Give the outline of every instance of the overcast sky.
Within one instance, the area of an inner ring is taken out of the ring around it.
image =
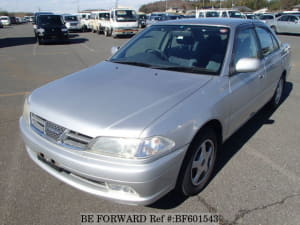
[[[44,11],[49,11],[57,13],[72,13],[77,11],[78,6],[80,10],[89,9],[109,9],[115,6],[115,0],[0,0],[0,10],[3,10],[12,12],[21,11],[34,12],[39,10]],[[147,3],[154,2],[153,0],[118,0],[120,6],[133,7],[131,8],[138,9],[142,5]]]

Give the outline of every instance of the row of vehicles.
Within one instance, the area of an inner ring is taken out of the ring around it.
[[[7,16],[0,16],[0,27],[13,25],[16,24],[20,24],[28,22],[24,19],[24,17]]]
[[[293,33],[300,34],[300,12],[296,11],[286,11],[279,13],[268,13],[260,14],[246,13],[242,13],[236,10],[221,9],[217,10],[213,9],[207,9],[203,10],[196,11],[196,18],[206,18],[210,17],[223,18],[236,18],[253,19],[260,20],[268,25],[273,29],[275,33]]]
[[[141,28],[152,25],[156,22],[170,20],[176,20],[184,18],[206,18],[210,17],[225,18],[255,19],[260,20],[269,25],[276,33],[300,33],[300,13],[295,13],[267,14],[257,15],[249,13],[242,13],[236,10],[228,9],[209,9],[197,11],[195,16],[187,16],[164,13],[157,12],[147,16],[144,14],[137,14],[135,10],[127,8],[117,8],[109,10],[94,11],[90,13],[79,13],[75,15],[66,14],[53,16],[53,13],[47,12],[40,12],[35,14],[33,21],[35,23],[34,28],[36,38],[40,44],[46,39],[50,38],[52,39],[59,36],[66,40],[68,36],[68,32],[75,31],[90,31],[107,36],[111,36],[115,37],[124,35],[129,36],[135,35],[139,30]],[[46,35],[44,27],[54,26],[55,31],[57,26],[59,26],[63,35],[54,34]],[[38,18],[41,15],[48,15],[48,17],[43,16],[39,22]],[[48,22],[41,22],[47,18]]]
[[[292,33],[299,34],[300,32],[300,12],[294,11],[290,12],[288,12],[277,14],[273,14],[271,13],[260,15],[259,19],[261,20],[268,25],[273,29],[275,33]]]

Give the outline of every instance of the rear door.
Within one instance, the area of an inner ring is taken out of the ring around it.
[[[263,57],[263,61],[265,65],[265,70],[266,72],[264,80],[263,78],[262,80],[264,88],[262,99],[265,103],[266,102],[271,98],[274,93],[276,87],[282,72],[281,57],[281,53],[278,40],[276,38],[273,34],[269,29],[265,27],[257,26],[255,29],[258,37],[260,46],[262,50],[261,54]]]
[[[288,26],[286,27],[287,31],[285,32],[292,33],[300,33],[300,29],[299,18],[297,16],[291,15],[290,14],[289,19]]]

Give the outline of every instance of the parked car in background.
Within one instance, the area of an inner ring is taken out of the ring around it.
[[[89,23],[91,25],[89,25],[92,31],[92,32],[100,34],[105,32],[105,27],[109,26],[106,24],[110,23],[110,11],[106,11],[102,10],[103,11],[96,11],[92,12],[91,17]]]
[[[197,10],[196,13],[196,17],[199,18],[207,18],[214,17],[231,18],[244,18],[243,14],[240,11],[231,9],[205,9],[201,10]]]
[[[42,44],[48,41],[67,41],[68,39],[68,30],[64,23],[63,19],[61,15],[47,14],[49,15],[40,15],[36,17],[36,27],[34,30],[35,36],[39,44]]]
[[[30,22],[30,16],[24,16],[24,21],[26,22]]]
[[[259,17],[252,13],[245,13],[246,19],[254,19],[259,20]]]
[[[287,15],[285,14],[277,19],[271,26],[272,29],[277,33],[287,33],[296,34],[300,34],[300,13],[298,14],[290,14],[292,15],[287,14]]]
[[[50,83],[33,91],[25,100],[23,115],[19,122],[22,136],[28,153],[32,160],[49,173],[60,180],[78,189],[100,197],[122,203],[147,205],[154,202],[175,188],[178,194],[189,196],[198,194],[208,183],[214,171],[217,155],[225,141],[267,103],[274,108],[280,105],[286,80],[291,66],[289,45],[281,43],[267,25],[259,21],[239,19],[194,19],[190,20],[172,20],[153,25],[141,32],[116,52],[111,58],[92,67]]]
[[[146,21],[146,26],[150,26],[160,21],[162,21],[162,17],[160,16],[150,16]]]
[[[9,16],[0,16],[0,20],[1,22],[4,26],[8,26],[11,25],[11,21]]]
[[[11,16],[9,17],[12,25],[13,25],[17,24],[17,20],[15,16]]]
[[[76,15],[78,15],[80,22],[82,32],[83,31],[89,31],[91,29],[89,25],[90,17],[91,17],[91,13],[79,13]]]
[[[107,36],[111,36],[115,37],[120,36],[132,36],[138,33],[138,20],[136,11],[132,9],[128,8],[114,8],[107,12],[109,17],[105,15],[103,19],[104,20],[100,19],[101,20],[99,29],[100,33],[104,33],[106,37]]]
[[[146,14],[140,13],[137,14],[138,20],[138,27],[141,28],[145,28],[146,26],[146,22],[147,18]]]
[[[259,16],[259,20],[260,20],[265,23],[271,27],[274,23],[276,18],[275,15],[276,14],[263,14]]]
[[[74,32],[78,31],[82,31],[82,28],[79,20],[77,16],[78,15],[63,15],[63,19],[65,23],[65,25],[67,28],[69,32],[76,31]]]

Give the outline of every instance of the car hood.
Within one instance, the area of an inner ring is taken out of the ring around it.
[[[55,81],[33,91],[29,99],[31,112],[32,112],[52,122],[77,132],[94,137],[99,136],[108,136],[139,137],[142,131],[156,119],[199,89],[212,78],[211,76],[174,72],[107,62],[102,62],[92,67]]]

